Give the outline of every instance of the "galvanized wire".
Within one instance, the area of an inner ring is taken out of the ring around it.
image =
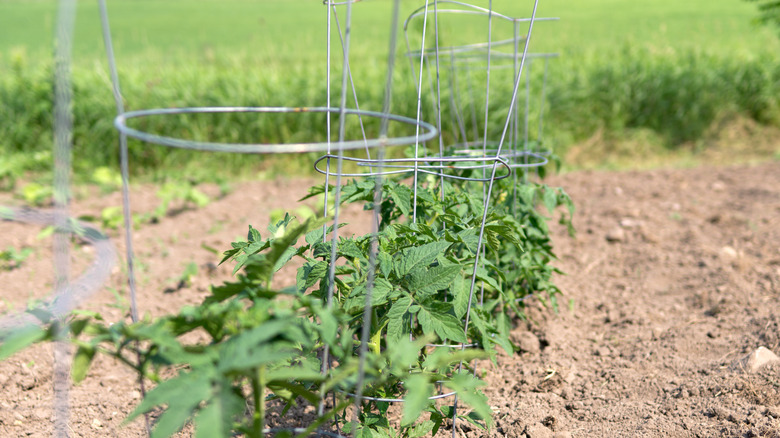
[[[341,173],[342,176],[355,177],[387,176],[394,175],[412,174],[416,171],[420,174],[432,175],[444,179],[451,179],[475,182],[488,182],[487,178],[461,176],[452,172],[471,170],[482,170],[492,168],[494,162],[498,162],[506,172],[494,178],[498,180],[509,177],[511,173],[511,165],[502,157],[495,157],[443,156],[433,155],[422,158],[403,158],[378,160],[352,157],[344,157],[343,160],[355,163],[359,166],[369,168],[369,172]],[[323,161],[336,157],[332,155],[323,155],[315,161],[315,171],[326,175],[329,170],[320,168],[319,164]],[[388,169],[386,170],[373,170],[375,169]]]
[[[92,246],[95,251],[93,262],[88,266],[80,276],[55,288],[51,295],[34,308],[16,314],[6,315],[0,318],[0,333],[9,334],[15,330],[31,324],[39,325],[43,323],[37,315],[46,315],[46,321],[62,319],[82,304],[104,285],[116,263],[116,254],[115,249],[108,237],[99,230],[88,224],[71,218],[66,219],[65,225],[57,225],[60,220],[58,213],[51,211],[22,208],[0,207],[0,219],[4,220],[41,226],[58,226],[63,232],[76,236],[80,240]]]
[[[130,313],[132,322],[138,322],[137,292],[135,270],[135,259],[133,245],[133,224],[129,186],[129,159],[127,135],[121,132],[119,136],[120,156],[120,169],[122,181],[122,200],[123,222],[125,237],[127,276],[130,300]],[[106,4],[104,0],[98,0],[103,40],[112,84],[112,91],[118,115],[125,115],[125,110],[113,48]],[[144,413],[144,423],[147,435],[151,435],[151,423],[148,413]],[[142,397],[146,396],[145,382],[143,376],[138,376],[138,383]],[[140,350],[135,358],[140,362]]]
[[[512,169],[544,166],[548,159],[543,155],[527,149],[527,140],[522,151],[516,150],[517,140],[517,104],[518,90],[525,62],[529,58],[528,45],[536,17],[538,1],[534,3],[533,12],[530,18],[513,18],[493,10],[492,1],[485,8],[462,2],[444,0],[434,2],[434,22],[437,32],[435,39],[437,46],[433,48],[424,48],[426,37],[422,36],[423,45],[417,50],[412,50],[410,42],[410,23],[417,18],[423,19],[423,30],[427,21],[428,4],[417,9],[408,17],[404,24],[408,55],[414,72],[416,59],[421,69],[429,56],[435,56],[436,83],[432,90],[435,95],[437,105],[434,109],[437,121],[441,122],[441,71],[449,70],[450,78],[452,112],[457,128],[454,136],[463,138],[457,147],[459,154],[480,157],[486,161],[493,156],[493,164],[484,168],[488,172],[476,180],[486,183],[483,187],[484,210],[478,237],[478,260],[474,263],[464,324],[464,333],[468,336],[469,325],[474,298],[478,267],[483,264],[486,250],[483,243],[485,226],[494,182],[498,179],[497,166],[509,162]],[[488,130],[491,104],[491,85],[494,57],[499,60],[512,59],[515,80],[504,129],[496,145],[490,138]],[[439,19],[448,14],[473,16],[487,20],[487,40],[483,42],[471,42],[462,45],[438,46]],[[467,81],[469,93],[468,107],[472,108],[471,116],[475,134],[473,139],[468,139],[463,116],[460,109],[463,104],[458,96],[457,71],[462,69],[467,72],[471,68],[485,73],[483,121],[482,134],[477,134],[477,120],[471,83]],[[514,26],[514,38],[493,41],[493,19],[506,20]],[[509,125],[514,126],[511,142],[514,146],[505,151],[504,143]],[[455,394],[452,435],[456,437],[456,426],[458,398]],[[518,31],[519,23],[528,23],[528,35],[521,38]],[[442,60],[450,62],[449,69],[441,69],[442,53],[450,54]],[[528,107],[528,96],[526,96],[525,132],[527,133]],[[514,49],[509,54],[497,50],[501,47]],[[523,45],[522,55],[517,51],[520,41]],[[526,89],[529,88],[529,76],[526,72]],[[483,302],[484,287],[478,301]],[[440,3],[446,7],[435,7]],[[415,174],[415,186],[418,181]],[[471,146],[482,146],[478,149]]]
[[[390,47],[388,80],[386,85],[385,102],[381,113],[361,110],[349,67],[349,45],[351,29],[351,2],[326,3],[328,11],[327,25],[328,31],[327,45],[328,59],[326,68],[327,100],[325,107],[208,107],[162,108],[124,112],[114,61],[107,16],[103,6],[104,26],[104,38],[111,67],[117,111],[114,125],[120,133],[120,144],[126,149],[126,136],[148,143],[170,147],[204,151],[263,154],[315,152],[327,152],[324,158],[326,181],[325,215],[329,214],[328,178],[335,175],[336,183],[332,193],[334,209],[332,213],[334,226],[331,232],[331,264],[329,276],[328,306],[331,306],[335,273],[335,252],[338,239],[340,195],[343,173],[344,151],[354,149],[364,149],[370,161],[363,164],[383,164],[385,147],[424,142],[437,137],[438,131],[434,126],[416,119],[390,114],[392,67],[395,54],[395,42],[391,41]],[[241,144],[184,139],[134,128],[131,123],[144,118],[188,114],[227,114],[232,113],[275,114],[305,114],[321,113],[326,115],[326,142],[272,144],[257,143]],[[336,17],[337,28],[342,46],[342,73],[339,106],[333,107],[330,102],[330,77],[331,41],[330,37],[332,17]],[[363,134],[363,139],[346,139],[346,116],[358,116]],[[367,139],[362,128],[363,118],[380,119],[381,126],[378,138]],[[389,122],[410,125],[415,129],[414,135],[388,137]],[[331,139],[331,115],[339,115],[338,135],[336,142]],[[346,5],[346,15],[343,31],[335,11],[335,5]],[[356,109],[346,107],[348,84],[351,84]],[[371,248],[371,263],[376,264],[376,235]],[[323,352],[323,372],[327,372],[329,359],[327,349]],[[379,148],[378,159],[370,159],[370,148]],[[357,405],[361,403],[362,382],[355,397]],[[126,216],[130,210],[129,194],[126,198]],[[329,436],[340,436],[317,430],[318,435]],[[324,399],[318,405],[318,413],[322,413],[324,405]],[[365,361],[365,352],[360,357],[362,371]],[[335,172],[331,166],[331,159],[337,160]],[[371,289],[370,285],[367,289],[367,299],[370,303]],[[124,166],[123,177],[126,185],[128,177]],[[267,429],[264,433],[282,432],[275,429]],[[367,339],[364,335],[362,345],[364,351]],[[464,162],[472,159],[455,157]],[[132,253],[128,251],[128,260],[132,260]],[[296,434],[305,430],[296,428]],[[397,11],[399,0],[394,4]],[[378,219],[373,222],[378,225]]]
[[[61,0],[58,5],[54,46],[54,103],[53,126],[54,148],[53,211],[44,211],[22,208],[0,207],[0,218],[4,220],[53,227],[54,292],[35,307],[21,313],[6,315],[0,318],[0,337],[11,335],[17,330],[29,325],[51,324],[54,330],[53,391],[53,436],[68,437],[70,373],[71,360],[66,317],[102,286],[109,277],[116,258],[113,246],[105,235],[89,225],[69,217],[73,124],[71,70],[72,45],[76,16],[76,2],[72,0]],[[95,259],[83,273],[73,281],[70,277],[70,246],[73,235],[95,248]]]
[[[73,128],[71,76],[71,54],[76,15],[76,0],[61,0],[59,4],[55,45],[54,108],[54,177],[55,233],[53,237],[53,243],[55,275],[55,289],[69,289],[70,253],[70,234],[67,228],[69,210],[72,137]],[[69,402],[70,348],[67,338],[68,334],[67,323],[59,316],[55,325],[57,331],[54,347],[54,437],[68,437]]]
[[[441,131],[442,115],[441,84],[441,48],[438,43],[439,25],[439,3],[451,3],[471,8],[467,3],[438,1],[432,2],[434,21],[434,48],[426,48],[428,15],[431,5],[427,0],[424,5],[414,12],[403,25],[406,33],[410,19],[419,16],[423,18],[421,44],[419,49],[411,50],[407,32],[407,55],[410,59],[417,93],[417,121],[421,127],[426,123],[422,121],[423,74],[427,64],[433,64],[434,73],[428,70],[434,92],[434,111],[438,134],[439,154],[429,155],[422,153],[420,147],[427,139],[421,138],[414,143],[414,158],[385,159],[381,151],[378,158],[358,158],[328,153],[318,159],[313,167],[327,177],[375,177],[374,206],[381,204],[382,180],[385,176],[409,174],[412,178],[413,191],[412,222],[417,220],[417,191],[421,175],[435,175],[442,186],[450,179],[486,183],[484,189],[484,211],[479,233],[479,248],[483,248],[484,229],[493,182],[511,175],[514,168],[527,168],[547,165],[547,156],[533,151],[503,150],[506,133],[512,117],[517,115],[515,108],[518,95],[517,91],[525,60],[528,55],[528,37],[523,38],[524,48],[522,55],[516,53],[510,56],[516,62],[520,59],[520,66],[516,68],[512,99],[508,104],[509,112],[504,130],[496,145],[488,139],[487,127],[490,104],[490,73],[493,53],[502,60],[511,55],[493,51],[492,33],[488,32],[487,43],[470,44],[464,47],[449,47],[444,49],[444,53],[449,53],[451,71],[458,68],[457,63],[465,59],[464,53],[475,59],[486,59],[488,80],[485,87],[484,132],[480,137],[481,153],[469,148],[460,149],[456,155],[445,156],[443,138]],[[402,398],[365,397],[362,393],[363,364],[367,350],[371,302],[370,292],[375,276],[375,253],[379,209],[374,207],[372,222],[373,237],[371,243],[367,291],[359,355],[361,363],[360,376],[355,393],[346,393],[356,398],[356,412],[360,409],[360,400],[394,403],[404,402]],[[333,159],[352,162],[369,170],[362,172],[342,173],[341,167],[335,173],[328,164]],[[463,330],[468,334],[469,316],[471,312],[478,261],[471,276],[468,306]],[[532,17],[527,19],[517,19],[498,14],[496,16],[518,23],[529,23],[529,37],[536,17],[536,3]],[[463,177],[457,174],[460,170],[485,170],[483,177]],[[474,7],[476,15],[486,15],[491,21],[494,13],[492,6],[487,9]],[[457,409],[457,392],[449,392],[430,397],[436,399],[455,396],[454,408]],[[455,345],[445,344],[432,345],[432,347],[463,348],[475,345],[466,343]],[[519,41],[515,39],[502,41],[497,45],[514,44],[515,52]],[[474,56],[468,52],[487,49],[481,56]],[[389,113],[389,100],[387,91],[384,112]],[[392,77],[388,75],[386,90],[390,90]],[[457,416],[453,416],[453,436],[455,435]],[[484,259],[484,249],[480,249],[477,260]],[[346,70],[349,60],[345,56],[342,67]],[[465,140],[465,131],[463,123],[458,124]],[[335,251],[331,256],[331,270],[335,263]],[[500,165],[507,171],[499,175],[497,170]],[[332,275],[329,282],[330,288],[334,287],[335,280]],[[430,63],[427,58],[431,53],[436,59]],[[338,221],[333,222],[333,230],[338,229]],[[391,47],[394,42],[395,33],[391,33]],[[415,58],[419,63],[419,71],[414,62]],[[471,67],[472,60],[468,60],[467,67]],[[451,101],[452,106],[457,107],[457,102]],[[464,119],[456,113],[457,120]],[[347,21],[347,30],[351,24]]]
[[[363,399],[366,357],[370,338],[370,323],[372,316],[372,298],[377,265],[379,222],[378,209],[375,208],[372,223],[372,233],[369,248],[368,272],[366,288],[366,294],[363,312],[363,325],[360,340],[358,378],[356,384],[355,405],[355,411],[359,412]],[[392,95],[392,85],[397,39],[397,31],[400,12],[400,0],[394,0],[392,10],[389,47],[388,52],[388,67],[383,106],[383,113],[389,114]],[[381,205],[382,199],[383,175],[376,175],[374,194],[374,205]],[[380,149],[377,160],[377,164],[382,165],[385,159],[385,149]],[[380,138],[386,137],[388,126],[384,121],[380,128]],[[352,430],[357,431],[353,424]],[[369,170],[373,173],[373,167]]]
[[[505,122],[496,153],[500,157],[511,119],[511,115],[514,108],[519,88],[525,61],[525,56],[527,53],[535,19],[539,0],[535,0],[531,19],[529,23],[528,38],[526,38],[518,73],[514,84],[512,96],[510,101],[509,114]],[[485,205],[482,221],[483,226],[480,229],[478,240],[478,247],[482,247],[484,236],[484,224],[487,218],[489,207],[489,202],[493,187],[493,180],[488,182],[487,194],[484,201]],[[470,288],[468,309],[471,307],[477,274],[477,265],[475,262]],[[466,314],[465,328],[466,332],[468,331],[469,319],[469,313]],[[494,164],[491,172],[494,177],[498,167]]]
[[[202,151],[253,154],[278,154],[285,153],[330,152],[334,142],[341,151],[356,149],[386,147],[410,144],[421,139],[426,140],[435,137],[437,132],[434,126],[411,118],[392,114],[385,114],[373,111],[359,110],[343,107],[206,107],[162,108],[131,111],[118,115],[113,125],[123,134],[148,143],[177,148]],[[422,134],[381,138],[348,140],[344,138],[343,126],[339,128],[339,141],[309,142],[275,144],[253,143],[240,144],[191,140],[147,132],[127,126],[131,119],[141,119],[154,116],[170,116],[184,114],[228,114],[230,113],[281,114],[298,114],[302,115],[314,113],[339,114],[341,117],[340,124],[345,124],[344,115],[354,115],[364,117],[372,117],[410,125],[416,129],[421,130]]]

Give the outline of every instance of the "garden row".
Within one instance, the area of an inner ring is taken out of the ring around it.
[[[571,225],[572,202],[562,190],[539,184],[516,185],[512,177],[496,180],[492,198],[486,201],[482,183],[452,181],[442,186],[437,178],[430,178],[414,190],[401,178],[352,180],[341,188],[340,203],[358,203],[375,213],[378,231],[364,236],[342,236],[332,242],[333,218],[299,220],[287,215],[263,233],[250,226],[246,241],[233,242],[222,261],[235,263],[236,280],[216,286],[200,305],[184,308],[167,316],[130,323],[105,324],[99,314],[78,312],[66,322],[77,349],[72,369],[75,382],[83,380],[95,355],[109,354],[156,384],[129,418],[155,411],[154,436],[169,436],[192,421],[198,436],[227,437],[237,432],[256,437],[266,433],[308,435],[317,429],[363,437],[426,436],[458,420],[489,428],[491,413],[472,364],[475,358],[495,358],[499,347],[510,354],[516,349],[508,336],[515,319],[523,317],[524,300],[532,296],[555,308],[558,290],[552,282],[553,255],[545,216],[566,205],[560,220]],[[0,346],[0,357],[6,357],[29,343],[56,339],[60,330],[55,324],[12,332]],[[295,285],[281,291],[270,288],[273,275],[295,258],[302,259]],[[302,426],[283,414],[306,405],[322,408]],[[326,190],[325,185],[313,187],[309,196],[317,196]],[[268,416],[269,407],[282,411],[282,416]],[[466,177],[479,170],[463,170],[457,176]],[[547,214],[535,208],[544,204]],[[354,409],[356,397],[363,401]]]

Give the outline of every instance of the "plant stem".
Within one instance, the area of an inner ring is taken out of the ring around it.
[[[257,371],[257,376],[252,378],[253,396],[255,406],[253,418],[253,423],[251,436],[254,438],[262,438],[264,433],[265,425],[265,384],[266,386],[265,366],[260,366]]]

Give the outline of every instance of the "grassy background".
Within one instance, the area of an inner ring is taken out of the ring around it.
[[[560,16],[560,22],[537,22],[532,38],[532,51],[561,53],[550,65],[545,105],[544,141],[575,165],[624,165],[641,154],[655,156],[682,151],[699,153],[736,122],[751,126],[750,133],[771,137],[780,123],[780,42],[773,29],[752,26],[756,6],[739,0],[713,0],[633,2],[626,0],[542,0],[538,16]],[[316,0],[111,0],[109,9],[123,90],[128,109],[179,106],[230,105],[285,106],[325,104],[325,7]],[[21,171],[50,168],[51,128],[51,51],[57,2],[50,0],[0,0],[0,177],[11,178]],[[101,165],[116,166],[116,134],[111,125],[114,112],[95,1],[80,1],[74,45],[74,110],[76,117],[74,158],[79,175]],[[230,141],[267,142],[324,139],[321,116],[291,118],[170,120],[150,121],[146,128],[175,135]],[[371,0],[353,5],[352,68],[362,109],[381,109],[391,0]],[[206,159],[200,154],[135,143],[131,147],[133,170],[146,175],[170,174],[171,169],[187,168],[190,175],[211,175],[216,169],[273,171],[279,164],[305,172],[313,157],[277,158],[219,155]],[[415,116],[415,93],[408,62],[400,57],[394,81],[393,113]],[[440,28],[447,45],[484,40],[487,27],[448,17]],[[511,75],[495,75],[491,92],[496,115],[507,103],[505,97],[511,90]],[[493,8],[509,15],[529,15],[531,2],[496,0]],[[533,96],[539,97],[543,71],[537,62],[531,71]],[[511,26],[495,22],[494,39],[511,36]],[[536,137],[539,101],[533,100],[530,137]],[[403,0],[402,17],[407,17],[421,2]],[[338,96],[339,68],[333,68],[334,99]],[[490,132],[500,132],[500,119],[491,120]],[[769,154],[778,149],[770,141]],[[419,21],[409,27],[419,31]]]

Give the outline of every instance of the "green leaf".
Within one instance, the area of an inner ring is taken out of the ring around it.
[[[158,406],[167,405],[169,406],[159,418],[152,433],[152,438],[167,437],[172,435],[180,430],[192,416],[200,403],[208,398],[211,392],[211,380],[208,373],[198,372],[182,372],[177,377],[164,381],[148,393],[142,401],[130,414],[125,421],[125,425],[138,416]]]
[[[250,242],[258,242],[262,241],[261,235],[259,231],[256,229],[251,226],[253,225],[249,225],[249,228],[247,237],[247,241]]]
[[[557,206],[557,196],[556,191],[548,187],[545,187],[543,198],[543,202],[546,207],[551,214]]]
[[[505,312],[500,312],[496,317],[496,324],[498,333],[491,339],[509,355],[513,354],[515,350],[512,343],[509,338],[509,333],[511,329],[511,325],[509,318]]]
[[[361,259],[362,258],[366,258],[365,253],[361,250],[353,239],[342,239],[339,243],[338,251],[339,255],[348,257]]]
[[[409,425],[416,421],[431,402],[429,399],[433,392],[433,387],[426,376],[422,374],[410,374],[404,381],[404,386],[407,392],[404,398],[401,426],[404,427]]]
[[[517,187],[517,190],[520,197],[524,204],[531,206],[534,204],[534,200],[535,194],[537,190],[535,185],[531,184],[525,184]]]
[[[401,184],[394,184],[390,190],[390,196],[396,206],[400,209],[402,214],[408,217],[410,213],[412,206],[411,197],[412,199],[413,191],[408,186]]]
[[[325,193],[325,184],[321,184],[323,185],[318,185],[310,187],[308,194],[303,197],[298,201],[302,201],[321,194]],[[335,187],[332,185],[328,185],[328,192],[332,191]]]
[[[327,219],[315,220],[310,218],[302,224],[296,227],[286,228],[284,234],[280,237],[275,239],[271,242],[270,249],[262,258],[253,259],[253,264],[258,268],[252,273],[260,279],[265,281],[269,280],[274,268],[279,260],[288,252],[289,248],[295,244],[300,236],[307,232],[324,224]]]
[[[238,244],[234,242],[230,245],[234,245],[234,248],[223,252],[223,256],[224,256],[219,263],[219,265],[220,265],[226,261],[231,259],[241,252],[241,247],[235,247]]]
[[[476,348],[455,349],[439,348],[428,355],[423,363],[424,369],[439,370],[443,369],[449,365],[461,362],[470,362],[476,359],[483,359],[488,357],[488,353],[482,349]]]
[[[272,238],[275,237],[277,238],[283,236],[286,230],[288,225],[292,222],[293,218],[288,212],[285,212],[283,218],[271,223],[267,228]]]
[[[468,303],[470,283],[465,280],[462,275],[456,275],[453,281],[451,289],[453,296],[453,308],[455,315],[459,318],[463,318],[465,315],[468,308]]]
[[[472,411],[467,414],[468,415],[462,416],[458,416],[464,419],[475,426],[481,430],[489,430],[486,426],[485,422],[476,412]]]
[[[324,226],[319,228],[315,228],[305,234],[305,241],[311,246],[318,244],[323,242],[323,230]],[[333,229],[333,224],[325,228],[325,235],[330,234]],[[340,223],[338,229],[342,228],[348,224],[345,223]],[[309,220],[309,217],[306,218]]]
[[[389,293],[393,290],[392,284],[383,278],[376,278],[371,293],[371,306],[374,307],[383,305],[387,302]],[[344,311],[351,314],[358,310],[362,309],[365,305],[366,284],[364,283],[353,289],[348,299],[344,302],[343,307]]]
[[[374,197],[374,192],[376,185],[376,181],[372,178],[367,179],[354,180],[342,187],[341,199],[341,203],[348,203],[360,201],[372,202]]]
[[[477,270],[477,279],[483,281],[492,288],[497,291],[501,291],[502,290],[495,278],[493,278],[486,269],[480,266]]]
[[[386,278],[392,273],[394,264],[392,256],[385,252],[377,252],[377,259],[379,270]]]
[[[336,340],[338,328],[338,321],[332,311],[326,309],[316,308],[315,313],[320,322],[320,323],[317,327],[325,343],[329,345],[336,345]]]
[[[328,263],[321,260],[306,262],[303,267],[298,270],[298,275],[300,278],[298,281],[298,291],[302,293],[311,287],[320,280],[327,278],[328,272]]]
[[[461,265],[454,264],[445,266],[441,265],[433,267],[429,269],[415,269],[411,272],[409,284],[409,288],[418,295],[422,296],[434,293],[439,290],[448,288],[455,278],[461,271]]]
[[[29,325],[15,330],[6,336],[0,335],[0,339],[2,339],[2,344],[0,344],[0,360],[6,359],[17,352],[35,343],[47,339],[48,331],[36,325]]]
[[[440,198],[431,191],[430,188],[426,189],[422,187],[418,187],[417,196],[418,200],[423,202],[418,202],[418,206],[420,203],[430,205],[440,213],[441,213],[441,205]]]
[[[411,315],[407,312],[412,302],[411,297],[405,296],[396,301],[391,307],[387,314],[388,321],[388,327],[387,334],[389,342],[395,342],[401,339],[410,332]]]
[[[305,234],[305,239],[306,243],[310,246],[323,241],[323,231],[320,229],[315,229]]]
[[[266,376],[267,381],[274,382],[273,384],[278,385],[284,382],[294,381],[301,382],[322,382],[325,378],[319,369],[310,368],[311,369],[300,366],[285,366],[277,369],[272,369],[267,371]],[[319,363],[311,363],[310,367],[314,365],[319,365]]]
[[[236,295],[246,290],[248,285],[243,282],[235,282],[231,283],[224,283],[223,285],[211,287],[211,295],[207,299],[207,303],[220,302]]]
[[[424,223],[416,222],[418,223],[413,223],[409,226],[413,231],[421,236],[425,236],[432,240],[439,240],[434,229],[428,225]]]
[[[297,396],[304,398],[313,405],[316,405],[320,400],[319,393],[307,390],[306,386],[294,383],[292,383],[297,378],[287,381],[279,381],[271,382],[268,386],[278,394],[281,393],[280,388],[289,391],[293,395],[292,400]]]
[[[469,251],[473,254],[478,254],[478,249],[479,237],[475,228],[469,228],[461,231],[457,233],[457,240],[465,244]]]
[[[495,233],[485,228],[484,237],[485,241],[490,248],[491,249],[496,252],[500,251],[501,245],[501,241],[499,240],[499,236]]]
[[[464,332],[464,328],[463,324],[453,313],[452,304],[441,302],[427,302],[420,304],[420,310],[417,315],[418,321],[424,333],[429,334],[435,333],[441,340],[448,339],[458,342],[468,342]]]
[[[495,223],[485,225],[485,232],[486,238],[494,250],[498,251],[502,246],[501,240],[518,246],[520,242],[517,235],[512,228],[504,224]]]
[[[468,196],[467,199],[471,214],[481,217],[486,207],[481,195],[479,196]]]
[[[297,252],[297,250],[294,246],[290,246],[285,250],[276,262],[273,268],[273,272],[277,272],[288,263]]]
[[[244,399],[240,397],[228,386],[220,385],[211,401],[203,408],[198,411],[194,421],[196,438],[225,438],[233,436],[232,431],[233,419],[242,413],[246,407]]]
[[[220,352],[220,359],[218,365],[218,369],[223,372],[240,371],[266,364],[285,360],[294,354],[290,345],[286,342],[276,342],[269,344],[264,343],[279,335],[285,333],[292,328],[288,321],[269,321],[257,327],[243,332],[224,343]]]
[[[410,367],[417,365],[420,354],[426,348],[426,344],[434,340],[430,337],[420,337],[411,342],[408,336],[392,342],[388,342],[385,353],[389,359],[390,369],[386,371],[402,375],[409,373]]]
[[[431,435],[435,435],[434,428],[435,424],[432,420],[427,420],[415,425],[407,433],[408,438],[420,438]]]
[[[408,274],[416,267],[427,267],[451,245],[451,242],[442,241],[437,241],[415,247],[403,249],[400,255],[399,260],[395,262],[396,273],[398,277],[402,277]]]
[[[466,371],[462,371],[453,375],[452,379],[444,384],[458,393],[458,398],[471,407],[478,416],[489,424],[492,424],[492,411],[489,406],[487,398],[478,388],[486,384],[475,377],[470,373]]]
[[[77,384],[84,380],[88,372],[91,363],[94,357],[96,351],[94,347],[90,345],[83,345],[78,348],[73,360],[71,369],[73,382]]]

